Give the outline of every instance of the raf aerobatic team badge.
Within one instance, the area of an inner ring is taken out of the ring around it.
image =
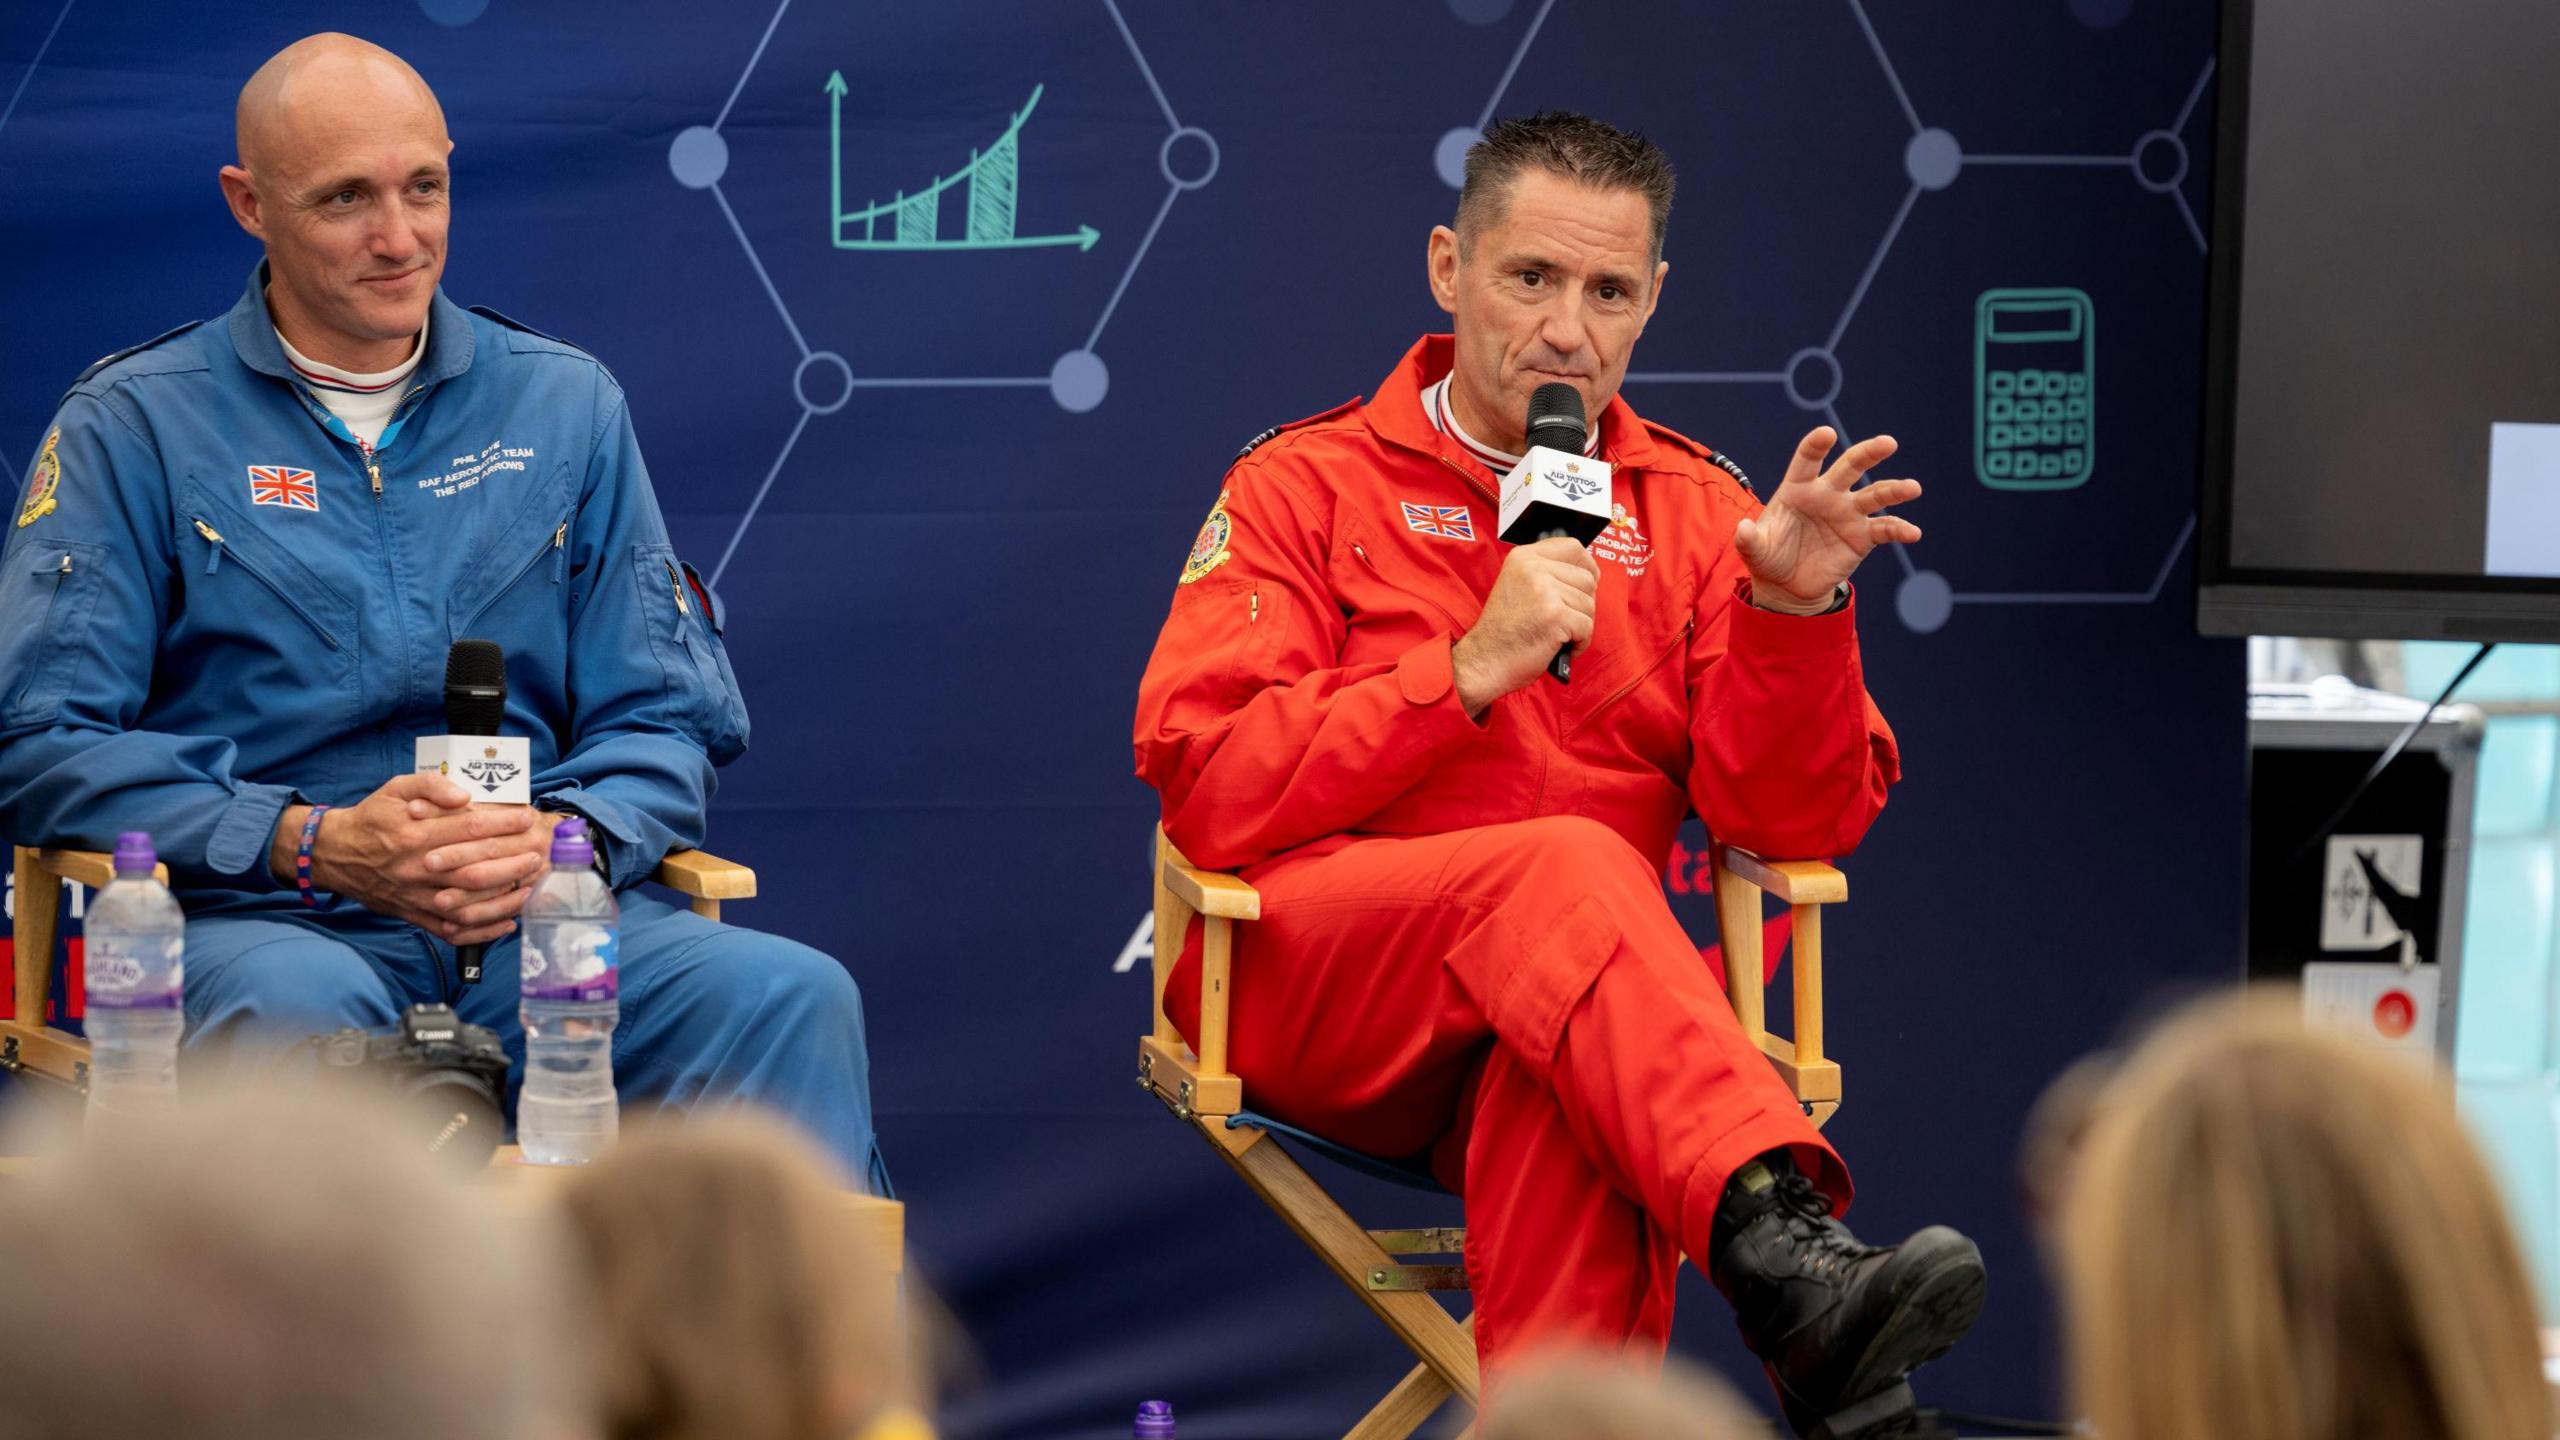
[[[1229,547],[1232,531],[1232,521],[1226,508],[1228,496],[1223,492],[1198,534],[1180,576],[1180,583],[1187,585],[1203,578],[1228,560],[1231,554]]]
[[[17,528],[25,528],[56,508],[56,497],[61,475],[61,465],[58,455],[60,432],[58,427],[49,433],[34,467],[26,500],[15,522]]]

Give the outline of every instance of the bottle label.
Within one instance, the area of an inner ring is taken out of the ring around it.
[[[548,956],[532,944],[529,935],[521,945],[521,996],[535,1000],[588,1002],[618,999],[618,937],[615,931],[603,926],[564,927],[551,936],[554,947],[566,953]]]
[[[96,1009],[177,1009],[182,1005],[183,965],[173,956],[154,968],[119,941],[103,942],[93,940],[84,945],[83,982],[87,1006]],[[164,978],[157,984],[149,984],[156,967]]]

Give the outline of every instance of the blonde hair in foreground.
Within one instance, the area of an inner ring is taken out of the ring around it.
[[[0,1308],[0,1440],[560,1440],[589,1436],[589,1396],[577,1385],[586,1358],[558,1310],[560,1237],[545,1214],[512,1212],[426,1154],[413,1116],[370,1097],[298,1087],[221,1089],[195,1082],[170,1112],[118,1118],[83,1135],[78,1110],[11,1128],[13,1151],[47,1157],[0,1186],[0,1273],[8,1276],[8,1303]]]
[[[1604,1354],[1563,1354],[1532,1362],[1502,1387],[1497,1402],[1487,1410],[1482,1440],[1765,1440],[1774,1433],[1768,1422],[1747,1408],[1730,1387],[1715,1376],[1672,1357],[1658,1374],[1646,1373],[1620,1357]]]
[[[2539,1359],[2537,1317],[2517,1244],[2488,1171],[2455,1110],[2449,1086],[2407,1059],[2304,1028],[2296,991],[2271,989],[2190,1009],[2153,1035],[2100,1094],[2064,1208],[2060,1235],[2078,1398],[2099,1435],[2119,1440],[2550,1440],[2554,1422]]]
[[[561,1202],[593,1277],[607,1440],[838,1440],[884,1409],[916,1400],[913,1366],[898,1335],[887,1268],[848,1221],[844,1180],[815,1148],[774,1120],[736,1115],[659,1126],[632,1137],[569,1179]]]

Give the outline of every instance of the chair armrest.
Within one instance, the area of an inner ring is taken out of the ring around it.
[[[1769,861],[1747,852],[1729,847],[1722,851],[1723,863],[1733,874],[1788,905],[1843,903],[1848,899],[1844,873],[1823,861]]]
[[[1258,892],[1249,884],[1230,874],[1202,870],[1186,865],[1169,861],[1163,869],[1166,888],[1197,914],[1233,919],[1257,920],[1261,914]]]
[[[650,879],[695,900],[751,899],[757,895],[757,877],[751,868],[699,850],[675,850],[665,856]]]
[[[37,868],[56,877],[94,888],[102,888],[114,879],[113,856],[108,852],[66,849],[39,848],[32,851]],[[164,884],[168,883],[169,873],[165,862],[155,864],[155,875]]]

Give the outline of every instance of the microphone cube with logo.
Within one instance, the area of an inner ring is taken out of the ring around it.
[[[1499,533],[1504,542],[1523,545],[1562,534],[1588,545],[1606,530],[1611,521],[1611,465],[1596,458],[1533,445],[1502,481]]]
[[[445,693],[447,734],[420,736],[415,743],[415,772],[443,776],[462,786],[476,803],[529,805],[530,740],[496,733],[503,720],[506,691],[503,651],[494,641],[467,638],[454,642],[447,658]]]
[[[1581,397],[1571,386],[1558,383],[1541,386],[1532,396],[1526,423],[1527,451],[1501,480],[1498,535],[1506,544],[1526,544],[1564,534],[1587,546],[1608,528],[1612,517],[1611,465],[1582,453],[1588,436]]]
[[[474,803],[529,805],[530,740],[521,736],[451,734],[419,736],[416,742],[416,772],[445,776],[466,789]]]

